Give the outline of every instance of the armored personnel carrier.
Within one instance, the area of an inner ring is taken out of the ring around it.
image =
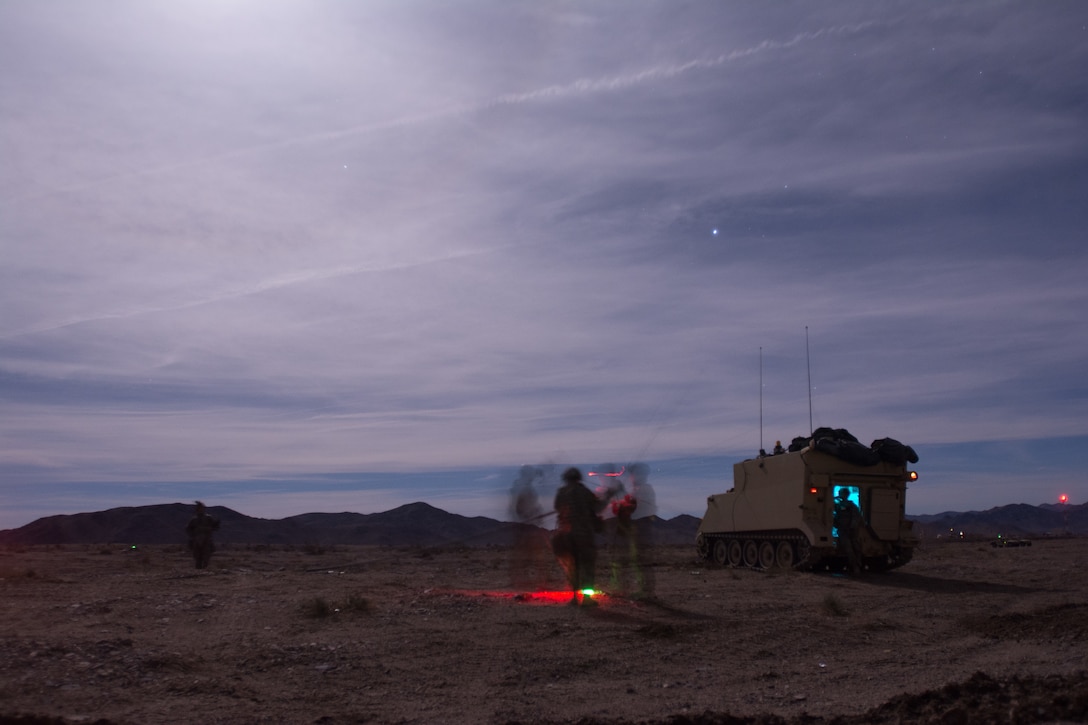
[[[734,465],[734,487],[725,493],[708,496],[707,509],[697,533],[696,546],[700,556],[731,567],[823,569],[846,569],[848,558],[835,525],[836,496],[841,506],[850,500],[861,512],[861,521],[852,529],[864,568],[872,572],[893,569],[909,562],[918,540],[912,531],[913,522],[904,519],[906,484],[918,476],[906,466],[919,460],[912,449],[892,439],[880,439],[867,448],[843,429],[818,429],[810,439],[796,438],[787,452],[744,460]]]

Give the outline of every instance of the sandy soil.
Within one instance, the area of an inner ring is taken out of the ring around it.
[[[523,592],[511,586],[508,551],[345,548],[322,552],[224,546],[206,570],[196,571],[182,548],[75,547],[10,550],[0,553],[0,714],[21,722],[242,723],[668,722],[673,723],[1088,722],[1088,540],[1038,540],[1032,547],[1005,549],[963,542],[926,546],[900,571],[854,579],[828,574],[731,570],[696,561],[692,547],[659,548],[654,554],[658,601],[602,596],[596,608],[567,607],[566,596]],[[551,589],[560,589],[558,567],[551,567]],[[607,582],[608,557],[602,557],[600,584]]]

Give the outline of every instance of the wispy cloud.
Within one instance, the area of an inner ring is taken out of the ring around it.
[[[245,482],[338,473],[501,467],[526,462],[747,455],[757,448],[761,418],[770,438],[804,434],[811,394],[817,423],[924,444],[1087,435],[1082,378],[1088,343],[1073,331],[1086,304],[1084,136],[1079,70],[1088,60],[1081,29],[1040,8],[976,3],[889,16],[885,8],[697,4],[582,7],[577,21],[547,8],[483,2],[460,7],[318,3],[225,15],[132,4],[59,26],[50,12],[0,8],[0,65],[11,80],[0,100],[9,163],[0,164],[0,401],[0,471],[41,486],[125,481],[133,495],[159,482],[223,483],[222,495],[249,495]],[[716,480],[684,471],[662,508],[694,507],[729,477],[726,465]],[[436,495],[453,511],[484,505],[472,484],[429,487],[415,480],[402,496]],[[930,491],[970,490],[944,470]],[[812,330],[812,391],[806,382],[804,328]],[[283,489],[284,506],[306,501]],[[140,27],[120,38],[110,27]]]
[[[161,313],[182,311],[257,295],[272,291],[359,275],[372,274],[409,269],[487,254],[509,245],[505,245],[483,249],[471,249],[442,252],[429,258],[405,260],[383,264],[292,271],[269,278],[248,282],[244,286],[219,291],[183,302],[167,305],[156,305],[83,317],[75,317],[60,321],[46,323],[20,330],[0,334],[0,340],[62,329],[88,323],[124,319]]]

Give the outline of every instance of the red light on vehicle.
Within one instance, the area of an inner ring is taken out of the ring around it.
[[[908,479],[911,481],[915,481],[918,479],[918,475],[916,471],[910,471],[908,474]]]
[[[818,493],[818,489],[815,487],[813,487],[809,489],[810,494],[816,494]]]

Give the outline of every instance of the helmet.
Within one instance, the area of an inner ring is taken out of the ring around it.
[[[574,482],[578,482],[582,481],[582,472],[576,467],[570,467],[565,470],[562,475],[562,480],[567,483]]]

